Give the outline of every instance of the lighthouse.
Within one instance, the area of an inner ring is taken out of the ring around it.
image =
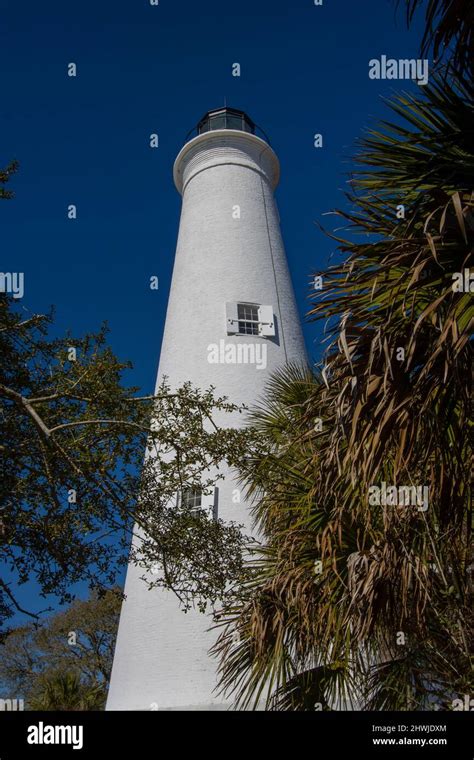
[[[306,355],[298,313],[280,229],[280,221],[274,194],[280,172],[278,159],[267,139],[245,112],[227,107],[207,112],[177,156],[174,166],[174,184],[183,198],[177,246],[158,371],[157,389],[165,375],[172,389],[188,381],[203,390],[213,384],[217,396],[227,396],[231,403],[251,405],[264,397],[266,384],[272,372],[288,363],[304,364]],[[208,653],[216,638],[210,617],[192,609],[185,614],[172,591],[156,588],[149,591],[143,579],[143,569],[131,563],[128,567],[107,704],[107,710],[228,710],[232,705],[216,692],[218,663]],[[196,505],[209,510],[210,519],[231,520],[250,528],[248,507],[243,499],[237,504],[233,498],[237,485],[232,472],[224,472],[225,476],[210,495],[185,493],[182,498],[193,498]],[[234,424],[242,424],[239,414]]]

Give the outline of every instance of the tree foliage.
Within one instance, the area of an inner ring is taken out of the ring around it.
[[[5,169],[0,169],[0,199],[11,199],[13,196],[13,191],[9,190],[4,187],[9,181],[12,175],[18,171],[19,165],[17,161],[13,159],[8,165]]]
[[[38,315],[24,316],[6,296],[0,298],[0,466],[4,476],[0,484],[1,544],[4,563],[8,569],[0,579],[1,610],[4,619],[17,610],[24,611],[18,600],[18,587],[33,579],[40,585],[42,596],[57,595],[64,602],[71,601],[70,585],[86,580],[92,588],[112,585],[126,557],[134,534],[132,559],[147,567],[161,567],[149,583],[168,587],[178,594],[185,608],[193,604],[206,605],[228,586],[229,579],[241,565],[242,536],[238,529],[219,520],[210,525],[203,513],[193,512],[183,504],[176,508],[176,493],[200,483],[203,474],[214,468],[203,484],[208,489],[220,478],[219,463],[239,461],[251,432],[216,427],[213,415],[233,417],[240,408],[214,395],[212,388],[202,392],[188,383],[172,391],[165,379],[154,395],[138,396],[136,388],[124,385],[123,376],[129,365],[118,360],[106,343],[106,330],[78,339],[71,336],[51,338],[48,333],[53,316]],[[200,532],[201,543],[190,553],[184,544],[192,526]],[[204,530],[207,535],[211,562],[202,554]]]
[[[253,423],[272,451],[254,458],[243,475],[255,504],[255,522],[264,535],[265,548],[254,560],[255,574],[241,599],[223,610],[221,634],[213,652],[220,658],[221,688],[235,695],[238,706],[248,707],[265,698],[268,706],[280,709],[450,709],[454,695],[473,693],[472,518],[469,495],[473,305],[471,292],[453,287],[458,275],[471,267],[474,230],[472,181],[474,161],[473,110],[470,86],[462,77],[437,77],[419,93],[397,95],[388,103],[398,118],[370,131],[360,146],[347,210],[335,212],[345,225],[345,234],[332,234],[344,258],[322,273],[324,288],[311,307],[310,318],[329,320],[329,344],[320,373],[311,379],[290,369],[275,376],[266,404],[254,412]],[[429,487],[428,510],[404,502],[370,503],[371,488],[382,485]]]
[[[431,50],[436,63],[446,59],[455,71],[468,74],[472,73],[474,57],[474,42],[473,38],[474,22],[474,8],[471,0],[405,0],[407,25],[411,24],[417,11],[424,8],[425,20],[425,28],[421,43],[420,50],[421,55],[428,55]]]
[[[101,710],[104,706],[104,692],[100,686],[84,684],[75,672],[59,672],[55,673],[49,673],[40,679],[38,691],[31,699],[31,709],[39,711],[82,711]]]
[[[26,709],[99,709],[104,706],[112,664],[114,646],[122,598],[120,590],[116,588],[101,594],[94,593],[86,600],[77,600],[66,609],[47,618],[40,625],[32,623],[12,629],[3,639],[0,649],[0,682],[2,693],[6,698],[24,698]]]

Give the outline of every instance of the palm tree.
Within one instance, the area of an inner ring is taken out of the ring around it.
[[[472,72],[474,60],[473,54],[474,6],[470,0],[409,0],[405,0],[407,24],[410,25],[416,12],[419,8],[425,7],[425,30],[421,45],[421,55],[428,55],[432,49],[435,61],[437,61],[454,46],[452,61],[455,70],[459,72]]]
[[[33,710],[50,711],[78,711],[103,710],[105,702],[105,691],[102,685],[95,683],[82,683],[79,673],[69,671],[65,672],[55,671],[46,674],[41,677],[35,696],[31,699],[29,707]]]
[[[241,475],[254,502],[254,518],[264,540],[264,548],[251,562],[252,577],[238,600],[224,609],[220,624],[223,628],[213,652],[220,657],[221,685],[244,708],[265,698],[267,706],[279,709],[337,709],[344,706],[374,709],[449,709],[454,696],[472,692],[472,522],[469,498],[470,451],[468,434],[472,363],[471,335],[474,316],[471,293],[452,287],[471,264],[474,233],[472,179],[474,167],[472,90],[463,76],[443,73],[417,95],[401,94],[388,102],[397,119],[371,131],[361,143],[350,195],[351,210],[336,212],[348,226],[350,235],[336,238],[344,260],[323,273],[325,288],[310,310],[311,319],[330,318],[332,339],[320,377],[291,368],[273,378],[265,404],[254,411],[252,423],[266,446],[256,452]],[[430,489],[427,509],[416,503],[371,504],[370,490],[383,484]]]

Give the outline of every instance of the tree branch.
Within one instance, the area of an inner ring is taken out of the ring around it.
[[[50,438],[51,432],[31,404],[30,401],[19,393],[1,384],[0,385],[0,395],[2,394],[6,397],[11,399],[24,408],[26,412],[30,415],[36,425],[47,438]]]
[[[37,620],[39,619],[39,615],[34,613],[29,612],[29,611],[22,608],[16,600],[14,596],[10,590],[7,584],[0,578],[0,586],[5,592],[10,599],[13,604],[18,611],[31,617]]]

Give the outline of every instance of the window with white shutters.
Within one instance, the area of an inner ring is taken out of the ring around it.
[[[275,335],[275,328],[273,308],[271,305],[261,305],[253,303],[241,302],[233,303],[229,301],[226,305],[226,324],[227,334],[244,335],[252,335],[266,337],[270,337]]]

